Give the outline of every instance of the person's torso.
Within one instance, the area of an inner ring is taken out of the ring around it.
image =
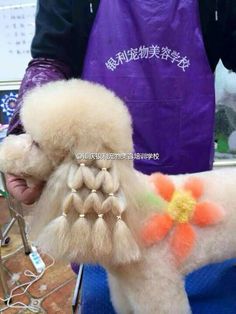
[[[97,82],[104,85],[115,92],[126,103],[133,119],[134,137],[134,147],[136,153],[154,154],[160,157],[156,159],[146,157],[135,161],[136,168],[146,173],[157,171],[168,173],[175,173],[192,172],[208,170],[211,166],[212,160],[213,128],[214,116],[214,79],[206,55],[202,38],[197,0],[193,1],[180,0],[168,1],[158,1],[150,0],[146,2],[135,0],[131,3],[126,0],[101,0],[99,8],[89,40],[82,78]]]

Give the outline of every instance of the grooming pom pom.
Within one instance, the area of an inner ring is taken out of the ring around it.
[[[141,231],[141,237],[145,245],[149,246],[159,242],[160,241],[165,237],[172,227],[173,225],[173,221],[169,215],[167,214],[155,214],[145,223]]]
[[[190,224],[186,223],[182,223],[177,225],[172,235],[171,242],[171,249],[176,259],[177,264],[179,264],[183,262],[189,255],[193,248],[196,241],[196,233]]]
[[[36,243],[45,253],[49,253],[50,254],[55,258],[59,259],[65,257],[69,250],[70,236],[70,226],[66,216],[64,215],[63,215],[59,217],[50,222],[43,230],[36,242]]]
[[[212,202],[208,201],[204,201],[197,204],[195,210],[192,222],[202,227],[216,224],[223,220],[225,213],[224,209],[222,208],[218,205]]]
[[[203,180],[199,179],[201,178],[194,177],[190,177],[185,183],[184,185],[184,189],[190,191],[195,199],[199,199],[203,194],[204,190],[204,185]]]
[[[99,256],[109,255],[111,252],[112,248],[112,244],[110,231],[105,220],[101,217],[97,218],[92,229],[92,240],[93,250],[96,255]]]
[[[113,233],[113,242],[114,258],[114,262],[117,264],[127,264],[132,262],[137,261],[140,259],[141,255],[139,248],[131,232],[126,224],[122,219],[118,219],[115,225]]]
[[[164,175],[160,173],[155,173],[150,176],[151,183],[152,181],[155,185],[156,193],[162,197],[167,201],[170,201],[175,190],[174,184],[173,183],[167,175]]]
[[[90,252],[91,246],[91,225],[90,223],[82,214],[81,217],[76,220],[72,227],[71,236],[71,245],[70,247],[72,252],[75,252],[73,258],[80,257],[81,255],[84,256]]]

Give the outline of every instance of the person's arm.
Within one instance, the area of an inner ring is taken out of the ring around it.
[[[24,132],[19,117],[19,113],[23,98],[26,92],[32,88],[50,81],[61,79],[69,78],[71,74],[71,49],[73,49],[71,34],[72,36],[72,1],[54,0],[39,0],[37,4],[36,21],[36,29],[31,48],[31,52],[33,59],[28,66],[21,84],[15,112],[10,122],[8,130],[8,134],[19,134]]]
[[[8,130],[8,134],[20,134],[24,132],[23,127],[20,120],[19,114],[23,99],[24,95],[31,89],[36,86],[41,85],[50,81],[61,79],[69,78],[70,71],[69,67],[65,64],[59,61],[51,59],[39,58],[34,58],[29,64],[26,70],[25,75],[22,81],[17,100],[16,104],[16,108],[12,117],[9,124]]]
[[[236,5],[235,0],[230,0],[232,1],[228,1],[228,5],[226,17],[221,17],[223,18],[227,18],[226,24],[227,28],[225,32],[225,36],[221,47],[221,58],[223,63],[226,68],[235,72],[236,72]]]

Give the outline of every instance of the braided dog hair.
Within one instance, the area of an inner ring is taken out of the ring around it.
[[[55,216],[41,231],[36,229],[39,225],[40,217],[35,217],[32,227],[32,231],[37,233],[37,242],[40,247],[49,252],[59,259],[68,259],[72,261],[94,262],[120,264],[129,263],[133,261],[137,261],[140,257],[140,251],[138,243],[136,242],[135,231],[129,226],[131,219],[127,214],[129,202],[126,195],[127,183],[132,187],[131,182],[122,183],[123,179],[118,175],[121,169],[125,172],[131,173],[122,162],[106,160],[96,160],[92,162],[74,160],[65,166],[64,170],[67,174],[61,197],[60,206],[56,208]],[[55,178],[53,177],[44,191],[47,196],[51,189],[51,185]],[[45,226],[45,218],[48,219],[47,215],[43,215],[44,219],[41,223]],[[42,208],[44,204],[39,203],[37,207]],[[40,200],[44,203],[44,197]],[[52,197],[52,203],[54,203],[54,197]],[[50,204],[46,206],[49,208]]]

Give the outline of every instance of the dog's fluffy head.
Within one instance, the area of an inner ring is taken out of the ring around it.
[[[57,81],[34,89],[25,97],[21,113],[22,122],[28,135],[12,137],[12,144],[10,136],[5,142],[6,155],[14,158],[21,163],[14,172],[30,165],[37,170],[44,169],[44,165],[49,161],[50,174],[41,196],[35,207],[35,218],[32,223],[32,231],[31,235],[43,249],[60,258],[68,258],[74,261],[98,262],[118,264],[130,263],[139,260],[141,256],[137,232],[139,221],[136,217],[136,212],[146,207],[142,199],[137,197],[145,192],[145,187],[139,181],[138,177],[129,160],[109,160],[83,161],[76,159],[74,155],[85,152],[101,152],[128,153],[132,151],[132,132],[130,116],[127,109],[121,100],[113,93],[100,85],[74,79],[69,81]],[[40,174],[33,172],[33,176],[39,179]],[[43,159],[38,164],[39,157]]]
[[[72,79],[68,81],[60,81],[52,82],[36,88],[26,95],[23,106],[21,110],[21,118],[25,129],[40,146],[49,154],[54,156],[59,155],[64,157],[69,151],[78,152],[132,152],[132,132],[130,116],[127,109],[121,100],[112,92],[100,85],[76,79]]]

